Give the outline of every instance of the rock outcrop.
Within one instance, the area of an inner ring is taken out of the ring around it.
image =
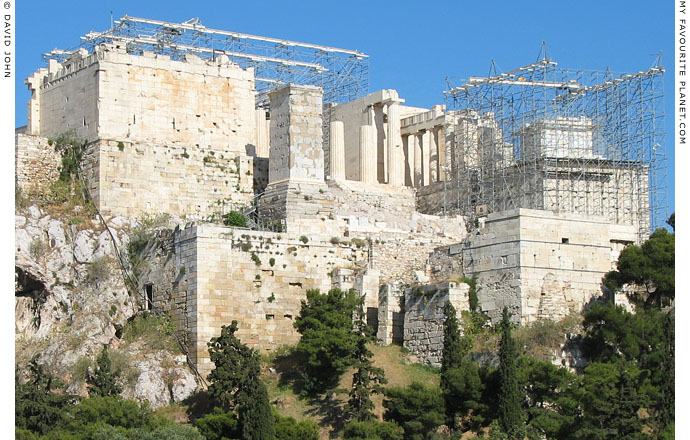
[[[165,406],[171,401],[180,401],[190,396],[197,386],[195,377],[186,365],[185,356],[169,350],[153,350],[142,342],[121,340],[123,328],[139,313],[141,300],[127,290],[115,249],[123,250],[128,242],[128,232],[137,222],[123,217],[107,217],[108,230],[104,227],[98,218],[88,216],[83,208],[77,208],[71,217],[66,219],[59,211],[49,212],[34,205],[24,209],[18,209],[15,216],[15,328],[16,362],[21,368],[34,354],[39,354],[40,362],[65,381],[69,392],[87,395],[85,379],[103,346],[109,346],[128,372],[121,377],[125,397],[149,402],[153,408]]]

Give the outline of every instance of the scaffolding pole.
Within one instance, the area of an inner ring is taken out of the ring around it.
[[[472,77],[460,85],[452,78],[447,78],[446,103],[454,120],[452,149],[449,153],[452,181],[448,185],[456,189],[455,199],[447,201],[448,208],[470,217],[515,208],[539,209],[602,216],[617,224],[635,225],[639,240],[643,240],[666,220],[665,177],[665,139],[663,97],[663,66],[632,74],[578,70],[561,68],[552,60],[544,58],[534,63],[505,73],[482,78]]]
[[[92,52],[96,46],[102,43],[122,43],[130,54],[140,54],[148,50],[180,61],[186,53],[192,53],[204,59],[213,59],[224,54],[234,63],[243,68],[253,68],[255,73],[255,84],[257,91],[257,104],[263,107],[267,105],[266,92],[278,86],[287,83],[320,86],[323,90],[325,103],[342,103],[364,96],[368,93],[368,55],[357,51],[207,28],[196,18],[180,23],[174,23],[148,19],[124,16],[109,29],[102,32],[91,31],[81,38],[80,45],[70,50],[55,49],[43,55],[45,60],[54,59],[61,63],[73,52],[80,47]]]

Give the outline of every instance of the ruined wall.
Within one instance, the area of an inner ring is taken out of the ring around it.
[[[367,249],[349,245],[334,245],[327,241],[316,241],[312,239],[305,243],[296,235],[234,229],[215,225],[206,224],[187,227],[175,236],[175,247],[185,268],[187,292],[188,331],[192,356],[202,374],[208,374],[212,367],[205,342],[220,334],[221,325],[228,324],[235,318],[239,324],[238,337],[244,342],[264,352],[282,345],[296,343],[300,336],[292,326],[299,313],[301,300],[305,298],[307,289],[317,288],[324,292],[331,288],[330,272],[339,267],[349,268],[368,260]]]
[[[17,134],[15,137],[15,175],[16,183],[24,190],[31,190],[31,188],[38,188],[51,183],[57,180],[59,176],[58,169],[61,163],[61,158],[60,154],[56,152],[53,146],[48,145],[48,139],[41,136],[35,136],[23,134]]]
[[[224,213],[247,204],[253,196],[253,158],[235,153],[203,148],[190,148],[176,144],[131,143],[127,141],[101,140],[90,147],[82,162],[96,206],[104,213],[115,215],[138,216],[144,213],[166,212],[171,214],[203,217],[218,213]]]
[[[463,311],[469,311],[469,286],[463,283],[449,282],[405,289],[404,346],[417,356],[420,362],[434,366],[440,367],[443,348],[443,324],[445,320],[443,309],[448,300],[454,306],[458,315]]]

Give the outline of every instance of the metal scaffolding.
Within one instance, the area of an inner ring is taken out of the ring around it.
[[[636,225],[642,240],[666,219],[663,87],[664,68],[659,66],[634,74],[563,69],[546,57],[537,62],[511,71],[482,78],[473,77],[457,87],[449,77],[446,102],[455,120],[450,158],[452,181],[449,186],[456,188],[451,207],[470,217],[513,208],[542,209],[607,217],[612,223]]]
[[[179,60],[188,52],[206,59],[214,59],[220,55],[226,55],[234,63],[244,68],[254,68],[258,104],[264,107],[267,102],[265,93],[278,85],[290,83],[323,87],[324,103],[343,103],[368,94],[368,55],[356,51],[206,28],[197,17],[181,23],[172,23],[155,20],[124,16],[105,32],[90,32],[81,38],[80,46],[92,52],[98,44],[110,42],[125,43],[129,53],[140,54],[144,51],[150,51]],[[45,60],[54,59],[61,62],[77,48],[68,51],[57,49],[43,55]]]

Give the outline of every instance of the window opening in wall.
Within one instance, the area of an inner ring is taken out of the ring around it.
[[[293,317],[293,315],[288,313],[286,313],[285,315],[284,313],[284,318],[292,319]]]
[[[84,116],[83,119],[83,126],[86,126],[86,120]]]
[[[562,244],[568,244],[569,242],[569,238],[562,238]]]
[[[274,315],[272,314],[267,314],[265,315],[266,319],[266,320],[270,320],[274,319]]]
[[[145,287],[146,290],[147,308],[149,311],[153,310],[153,285],[148,283]]]
[[[505,256],[501,256],[501,263],[503,264],[507,264],[507,258],[509,257]]]
[[[172,118],[172,125],[173,129],[176,129],[175,118]]]
[[[136,116],[134,113],[133,118],[133,124],[136,124]]]

